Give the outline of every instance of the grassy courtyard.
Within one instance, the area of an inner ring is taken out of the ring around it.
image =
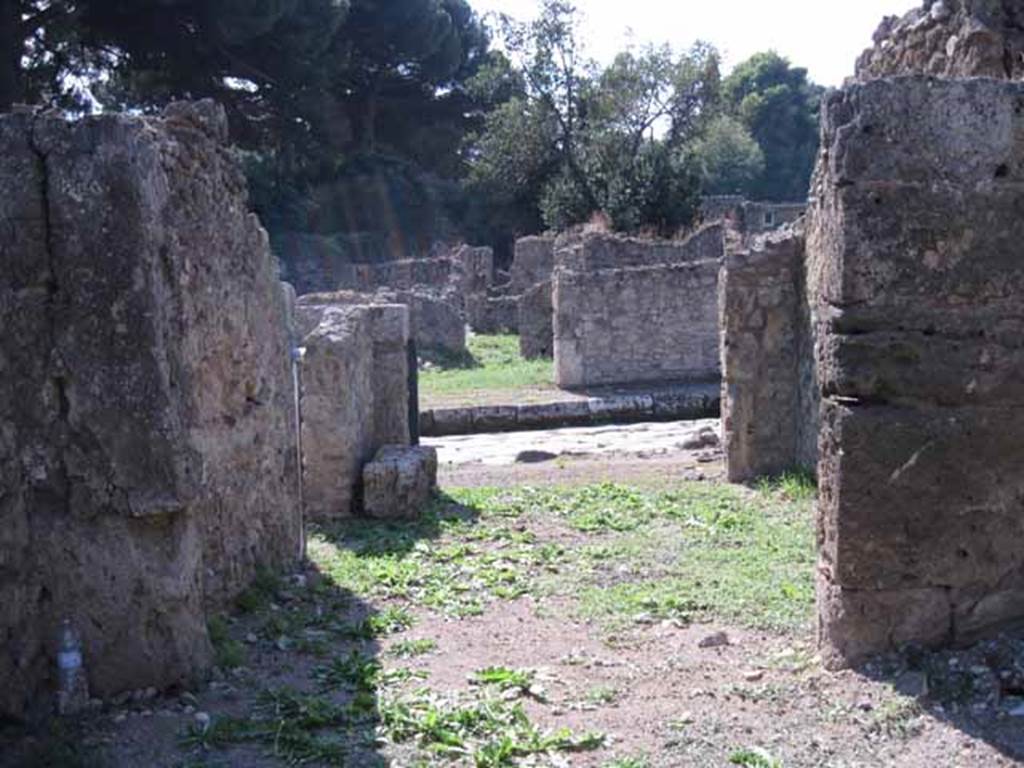
[[[472,335],[467,341],[468,353],[465,358],[434,358],[420,371],[419,382],[422,407],[502,402],[516,403],[539,397],[544,398],[557,391],[554,384],[552,360],[524,360],[519,353],[519,338],[515,335]]]

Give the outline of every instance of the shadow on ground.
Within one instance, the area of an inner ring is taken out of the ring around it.
[[[261,576],[229,612],[209,618],[209,627],[217,662],[207,682],[191,690],[128,692],[82,716],[37,723],[0,723],[0,768],[177,768],[181,767],[258,768],[299,764],[366,767],[387,765],[376,736],[380,718],[377,695],[382,637],[401,628],[402,614],[361,598],[339,583],[328,567],[311,556],[299,570],[283,577]],[[444,519],[475,521],[479,513],[441,496],[421,523],[393,524],[356,520],[312,530],[310,536],[356,557],[386,553],[399,555],[440,534]]]

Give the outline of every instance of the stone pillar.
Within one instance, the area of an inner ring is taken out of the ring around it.
[[[722,371],[722,415],[727,474],[731,482],[744,482],[798,468],[812,468],[816,461],[818,400],[812,372],[811,330],[804,292],[804,239],[802,229],[789,229],[729,246],[719,280]]]
[[[847,664],[910,641],[929,644],[964,642],[1024,617],[1024,262],[1024,84],[981,79],[956,81],[917,77],[857,84],[830,97],[823,111],[823,145],[808,232],[809,285],[816,298],[818,369],[823,394],[819,505],[819,627],[824,659],[831,665]]]
[[[366,306],[305,306],[298,307],[300,325],[309,330],[303,341],[304,351],[300,368],[304,499],[307,518],[314,520],[348,517],[353,513],[363,466],[375,453],[374,369],[372,323]]]
[[[408,347],[410,336],[408,307],[398,304],[385,305],[373,305],[368,307],[373,356],[373,370],[372,374],[374,425],[373,441],[376,448],[385,445],[410,445],[409,408],[409,367]]]

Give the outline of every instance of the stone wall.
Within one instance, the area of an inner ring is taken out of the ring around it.
[[[899,75],[922,74],[956,78],[983,77],[1021,79],[1024,75],[1024,8],[1018,3],[1001,0],[926,0],[921,8],[913,10],[901,18],[890,16],[884,20],[874,35],[875,46],[864,53],[857,62],[857,78],[862,80]]]
[[[383,445],[408,445],[411,441],[409,414],[409,310],[403,305],[359,305],[331,301],[335,294],[318,294],[301,298],[296,313],[304,350],[300,364],[304,501],[308,518],[316,520],[344,518],[360,510],[360,484],[363,467]]]
[[[454,286],[461,286],[464,281],[463,267],[459,261],[448,257],[427,259],[409,259],[373,264],[350,264],[345,267],[336,288],[372,293],[382,288],[401,290],[421,289],[425,287],[439,290]]]
[[[686,263],[581,272],[560,268],[555,270],[553,284],[555,370],[558,386],[569,388],[597,385],[715,379],[719,373],[717,288],[720,259]]]
[[[713,223],[703,227],[685,239],[679,240],[655,240],[626,237],[607,233],[587,232],[578,237],[561,239],[555,249],[555,268],[584,272],[619,268],[673,264],[723,258],[724,227],[719,223]]]
[[[826,662],[845,663],[910,642],[932,644],[964,642],[1024,616],[1024,356],[1024,286],[1022,185],[1024,168],[1024,86],[997,80],[940,80],[919,77],[871,81],[830,96],[823,111],[823,144],[808,232],[808,272],[811,295],[816,296],[818,371],[823,392],[819,513],[819,626]]]
[[[550,236],[532,236],[518,239],[515,244],[513,261],[510,274],[511,278],[510,293],[517,296],[522,295],[539,283],[549,281],[554,267],[554,250],[555,238]]]
[[[327,293],[311,294],[301,297],[300,303],[306,305],[329,304],[354,305],[383,304],[403,304],[409,308],[410,333],[418,349],[425,352],[436,351],[457,354],[466,352],[466,322],[462,313],[456,308],[454,300],[443,294],[428,290],[396,290],[382,289],[372,293],[364,293],[353,291],[338,291]]]
[[[342,233],[327,235],[302,232],[283,232],[275,235],[272,244],[273,249],[284,268],[284,277],[292,283],[300,295],[314,292],[334,290],[351,274],[351,265],[359,263],[380,263],[392,258],[384,237],[377,233]]]
[[[490,296],[485,293],[465,296],[466,315],[468,324],[476,333],[489,334],[512,333],[518,332],[518,296]]]
[[[22,113],[0,117],[0,321],[0,649],[0,714],[17,716],[51,702],[57,626],[69,616],[83,637],[85,666],[94,695],[108,696],[127,689],[188,683],[212,661],[204,613],[239,594],[259,568],[278,568],[297,561],[302,542],[289,354],[282,295],[265,233],[246,209],[244,177],[221,144],[227,132],[223,110],[206,101],[195,106],[173,105],[162,118],[103,116],[72,123]]]
[[[795,222],[806,213],[807,205],[806,201],[786,203],[751,201],[740,195],[706,196],[702,201],[701,214],[705,222],[721,222],[733,230],[745,236],[754,236],[771,231]]]
[[[728,479],[733,482],[744,482],[798,468],[812,469],[817,463],[817,391],[813,376],[813,346],[810,316],[805,294],[803,230],[789,228],[751,240],[730,242],[719,280],[722,368],[722,406],[723,438]]]
[[[518,298],[518,328],[520,339],[520,353],[526,359],[551,358],[554,352],[553,325],[552,280],[548,280],[533,286]]]

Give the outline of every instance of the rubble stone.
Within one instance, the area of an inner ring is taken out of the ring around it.
[[[363,469],[364,509],[367,516],[379,519],[413,519],[423,514],[436,487],[437,467],[437,454],[435,449],[421,446],[392,446],[383,446],[371,462]]]

